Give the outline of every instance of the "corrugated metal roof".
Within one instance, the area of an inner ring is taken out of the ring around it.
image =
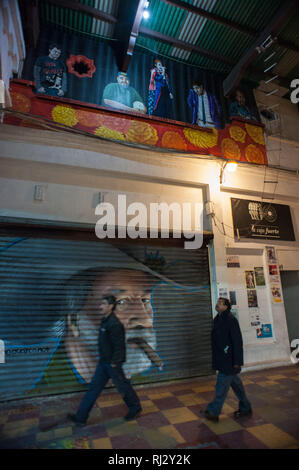
[[[183,23],[182,24],[178,39],[193,44],[197,43],[207,19],[193,13],[187,13]],[[175,57],[179,58],[186,61],[190,58],[191,52],[174,47],[171,51],[171,54]],[[217,0],[195,0],[194,5],[198,7],[206,9],[208,11],[212,10]]]
[[[89,14],[83,12],[79,12],[71,9],[54,5],[49,2],[40,2],[40,12],[42,21],[50,22],[74,31],[100,37],[113,38],[115,25],[105,21],[96,18],[92,18]],[[75,0],[79,3],[92,7],[102,12],[117,16],[117,14],[119,0]]]

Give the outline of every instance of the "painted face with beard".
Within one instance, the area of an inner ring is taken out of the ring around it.
[[[105,307],[102,300],[104,296],[111,295],[116,299],[114,313],[124,325],[126,337],[126,361],[123,365],[124,372],[127,377],[131,377],[148,369],[154,364],[161,369],[164,364],[156,353],[156,336],[153,326],[153,318],[154,314],[151,299],[152,284],[149,278],[144,272],[136,270],[117,269],[113,271],[107,272],[96,278],[83,309],[79,314],[78,327],[80,335],[77,339],[85,350],[85,354],[78,354],[78,347],[75,355],[68,351],[74,365],[85,380],[90,381],[91,370],[95,369],[97,360],[95,357],[97,346],[98,333],[101,321],[105,312]]]

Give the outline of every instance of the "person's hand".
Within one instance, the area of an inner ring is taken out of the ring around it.
[[[117,364],[112,364],[110,365],[114,368],[117,367]]]
[[[64,92],[61,88],[58,92],[58,96],[64,96]]]
[[[171,92],[169,95],[170,99],[173,99],[173,94]]]
[[[44,87],[40,87],[37,91],[39,92],[37,93],[45,93],[45,88]]]

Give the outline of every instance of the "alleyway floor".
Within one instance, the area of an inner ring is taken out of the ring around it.
[[[83,393],[70,394],[0,403],[0,449],[7,449],[299,449],[299,365],[291,366],[266,369],[260,371],[244,372],[241,376],[248,396],[253,406],[253,416],[235,420],[233,413],[239,405],[232,391],[230,391],[218,423],[211,422],[200,416],[200,412],[213,399],[216,376],[135,388],[140,398],[143,409],[142,415],[134,421],[126,422],[123,418],[128,409],[116,391],[105,391],[98,400],[90,415],[87,426],[79,429],[66,419],[67,413],[75,412]]]

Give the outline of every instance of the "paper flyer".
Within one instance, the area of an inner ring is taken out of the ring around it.
[[[275,249],[274,247],[266,246],[265,249],[266,247],[267,258],[268,264],[276,264],[277,262],[275,251]]]
[[[235,255],[231,255],[227,256],[227,267],[234,268],[240,268],[240,263],[239,256]]]

